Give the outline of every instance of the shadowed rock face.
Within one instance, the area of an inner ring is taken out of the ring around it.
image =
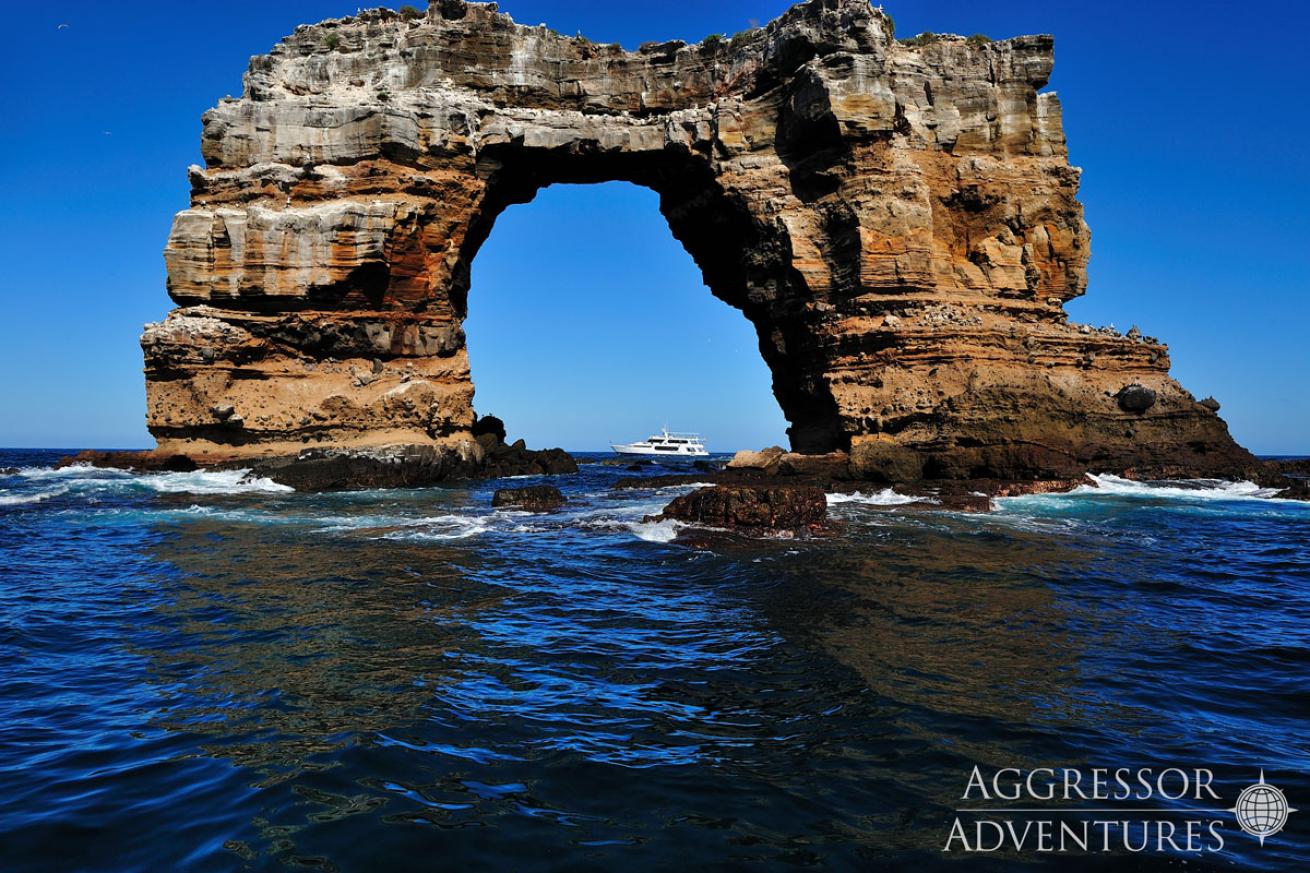
[[[473,439],[473,391],[463,331],[472,261],[500,212],[552,183],[624,180],[654,188],[673,232],[696,260],[710,289],[755,324],[796,452],[853,451],[872,469],[933,477],[1047,477],[1085,469],[1227,474],[1252,463],[1217,416],[1169,378],[1167,348],[1152,340],[1067,324],[1062,304],[1085,291],[1089,241],[1054,93],[1039,93],[1052,71],[1052,39],[1033,35],[977,46],[952,36],[915,48],[895,42],[887,19],[864,0],[809,0],[760,29],[718,42],[649,44],[634,52],[517,24],[490,5],[444,0],[416,19],[381,10],[301,28],[250,66],[242,98],[225,100],[204,117],[204,168],[191,168],[192,207],[177,216],[166,251],[169,292],[179,308],[144,333],[150,428],[163,450],[210,458],[285,453],[309,443],[335,447],[461,443]],[[1150,407],[1119,402],[1130,384],[1154,393]]]

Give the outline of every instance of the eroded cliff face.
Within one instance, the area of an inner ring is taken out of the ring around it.
[[[177,216],[166,251],[170,294],[180,307],[145,333],[150,428],[164,450],[206,457],[283,453],[309,445],[454,444],[470,439],[474,393],[462,329],[472,261],[500,211],[554,182],[632,181],[655,189],[673,232],[696,260],[710,289],[753,321],[796,451],[850,450],[863,469],[940,477],[1064,475],[1079,469],[1225,473],[1251,463],[1218,417],[1169,378],[1167,348],[1152,340],[1067,324],[1062,305],[1085,291],[1089,236],[1076,195],[1080,173],[1068,164],[1057,97],[1043,92],[1052,67],[1052,40],[1038,35],[979,45],[949,37],[914,48],[893,40],[888,21],[865,0],[809,0],[766,26],[729,40],[645,45],[635,52],[517,24],[490,5],[441,0],[417,19],[382,10],[302,28],[250,65],[243,97],[223,102],[204,116],[204,167],[191,169],[192,206]],[[1148,389],[1148,407],[1121,394],[1135,384]]]

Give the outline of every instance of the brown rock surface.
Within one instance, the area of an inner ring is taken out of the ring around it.
[[[729,470],[746,469],[771,470],[776,467],[785,453],[785,450],[778,446],[771,446],[759,451],[745,450],[738,451],[726,466]]]
[[[732,40],[648,45],[634,52],[516,24],[489,5],[443,0],[415,20],[382,9],[302,28],[250,65],[242,98],[225,100],[204,115],[204,167],[191,168],[192,206],[176,218],[165,254],[174,312],[144,332],[149,425],[162,451],[204,458],[293,453],[307,443],[338,447],[471,444],[474,395],[463,331],[471,263],[500,212],[552,183],[627,180],[656,189],[673,232],[695,259],[710,290],[754,322],[795,452],[849,451],[880,476],[1058,478],[1086,469],[1236,476],[1255,461],[1230,439],[1223,421],[1170,378],[1167,347],[1153,340],[1068,324],[1062,305],[1085,290],[1090,237],[1077,198],[1079,171],[1068,164],[1058,99],[1044,91],[1054,62],[1050,36],[1026,36],[980,45],[952,36],[912,47],[893,40],[888,20],[865,0],[811,0]],[[1154,392],[1149,409],[1129,411],[1115,399],[1130,384]]]

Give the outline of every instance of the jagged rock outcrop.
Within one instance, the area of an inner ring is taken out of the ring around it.
[[[500,212],[552,183],[627,180],[654,188],[674,234],[695,258],[712,293],[741,310],[756,327],[795,452],[848,451],[879,476],[1050,478],[1089,469],[1232,475],[1254,460],[1232,442],[1221,419],[1169,378],[1167,348],[1154,340],[1068,324],[1062,304],[1085,291],[1090,237],[1076,196],[1080,172],[1068,164],[1058,99],[1043,89],[1054,63],[1051,37],[1030,35],[986,44],[949,36],[913,46],[895,41],[887,18],[865,0],[808,0],[762,28],[696,45],[668,41],[632,51],[516,24],[492,5],[442,0],[417,17],[380,10],[300,28],[267,55],[252,59],[241,99],[227,99],[204,116],[203,167],[191,168],[192,205],[176,218],[166,251],[169,292],[179,308],[144,333],[150,426],[163,451],[204,458],[295,452],[303,446],[458,445],[474,439],[473,390],[463,332],[471,263]],[[1119,402],[1127,385],[1154,393],[1149,409]]]

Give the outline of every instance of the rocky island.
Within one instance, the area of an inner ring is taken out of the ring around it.
[[[1069,323],[1063,305],[1086,291],[1089,233],[1077,195],[1081,171],[1069,165],[1058,98],[1045,88],[1054,62],[1051,36],[1025,36],[997,41],[947,36],[897,41],[890,18],[864,0],[808,0],[758,29],[698,43],[648,43],[633,51],[516,23],[492,4],[440,0],[421,13],[379,9],[302,28],[250,64],[241,98],[227,98],[203,116],[203,167],[191,167],[191,206],[175,218],[165,253],[173,312],[144,333],[149,428],[159,444],[154,456],[201,464],[294,464],[297,458],[423,457],[435,476],[483,470],[495,446],[479,440],[464,332],[472,262],[500,212],[553,183],[623,180],[653,188],[674,235],[694,258],[710,291],[751,319],[789,427],[793,467],[816,455],[820,468],[880,481],[1062,479],[1092,471],[1156,477],[1261,475],[1261,463],[1234,442],[1213,401],[1201,402],[1170,377],[1168,347],[1147,336]]]

